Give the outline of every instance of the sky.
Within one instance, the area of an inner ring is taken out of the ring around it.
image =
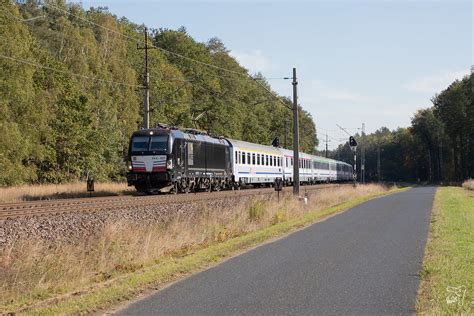
[[[473,63],[473,21],[474,9],[471,1],[448,0],[428,1],[383,1],[336,0],[332,1],[272,0],[206,0],[176,0],[172,1],[130,0],[82,0],[83,7],[97,6],[108,7],[109,11],[118,16],[125,16],[133,22],[155,28],[163,27],[173,29],[185,26],[189,34],[198,41],[204,42],[213,37],[221,39],[234,57],[252,73],[261,72],[266,78],[279,78],[291,76],[293,67],[297,68],[298,86],[298,101],[305,110],[311,113],[316,125],[321,149],[324,145],[324,134],[328,134],[330,150],[347,140],[347,135],[335,125],[346,127],[349,134],[360,132],[361,125],[365,122],[366,132],[370,133],[383,126],[393,129],[400,127],[408,127],[415,110],[432,106],[430,99],[454,81],[468,74]],[[292,96],[292,85],[290,80],[270,79],[269,83],[275,91],[284,96]]]

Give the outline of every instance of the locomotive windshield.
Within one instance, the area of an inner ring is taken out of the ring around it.
[[[168,146],[168,136],[161,136],[136,136],[132,138],[131,151],[133,153],[146,153],[144,152],[155,153],[166,154]]]
[[[152,151],[159,151],[166,152],[168,145],[168,136],[153,136],[149,138],[151,138],[150,149]]]

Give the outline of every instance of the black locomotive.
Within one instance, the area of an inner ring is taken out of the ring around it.
[[[138,130],[132,134],[129,149],[129,162],[127,178],[128,185],[135,186],[137,191],[149,193],[164,192],[187,192],[197,190],[218,190],[231,186],[232,182],[232,168],[230,158],[230,144],[226,139],[212,137],[203,132],[190,129],[179,130],[171,127],[161,126],[157,128]]]

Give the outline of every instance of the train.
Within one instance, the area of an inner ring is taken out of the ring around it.
[[[260,187],[273,185],[278,178],[282,180],[283,184],[289,186],[293,185],[293,151],[281,147],[277,144],[269,145],[264,145],[222,137],[214,137],[202,131],[194,129],[178,128],[161,124],[154,128],[137,130],[132,135],[129,142],[127,180],[128,186],[134,186],[137,191],[149,194],[163,193],[167,192],[176,193],[186,193],[200,191],[217,191],[225,189],[238,189],[249,186]],[[353,167],[348,163],[300,152],[298,164],[301,184],[312,184],[334,182],[345,182],[353,179]]]

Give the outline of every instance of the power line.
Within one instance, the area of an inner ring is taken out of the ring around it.
[[[60,73],[71,75],[78,77],[92,80],[104,83],[108,83],[118,85],[126,86],[136,88],[143,88],[143,86],[139,85],[130,84],[121,82],[117,82],[109,80],[107,80],[95,77],[85,76],[87,75],[78,74],[43,65],[32,62],[28,60],[15,58],[7,56],[0,54],[0,58],[1,58],[5,59],[32,66],[40,68],[46,69]]]
[[[113,33],[124,37],[130,40],[134,41],[138,43],[148,45],[143,40],[127,35],[121,32],[104,26],[79,16],[72,13],[67,10],[63,9],[51,4],[42,4],[47,7],[51,7],[55,9],[77,18],[83,21],[109,31]],[[228,69],[211,64],[197,60],[181,54],[174,52],[168,50],[158,46],[151,44],[151,46],[164,52],[181,58],[201,64],[210,67],[220,70],[236,74],[243,76],[244,74],[240,72]]]
[[[285,107],[291,110],[294,108],[288,106],[280,97],[276,95],[269,89],[264,85],[256,79],[252,78],[254,77],[249,76],[249,78],[256,82],[258,84],[271,95],[276,99]]]
[[[26,19],[22,19],[16,16],[7,10],[0,9],[0,11],[1,11],[8,14],[10,16],[19,21],[24,22],[29,22],[42,18],[46,17],[45,15],[33,17],[33,18]]]
[[[151,44],[151,46],[161,51],[174,56],[206,66],[212,68],[230,73],[251,79],[254,81],[268,93],[269,93],[288,109],[293,109],[288,107],[286,103],[278,96],[274,94],[271,90],[266,87],[256,79],[247,73],[244,73],[236,71],[221,67],[198,60],[189,57],[175,52],[170,51],[161,47]],[[51,7],[72,16],[96,26],[109,31],[113,33],[124,37],[128,39],[136,42],[140,44],[144,43],[145,45],[149,44],[142,40],[135,38],[118,31],[109,28],[99,24],[91,21],[87,19],[76,15],[68,11],[58,7],[54,5],[44,3],[43,5],[47,7]],[[277,78],[280,79],[289,79],[285,77],[286,78]]]

